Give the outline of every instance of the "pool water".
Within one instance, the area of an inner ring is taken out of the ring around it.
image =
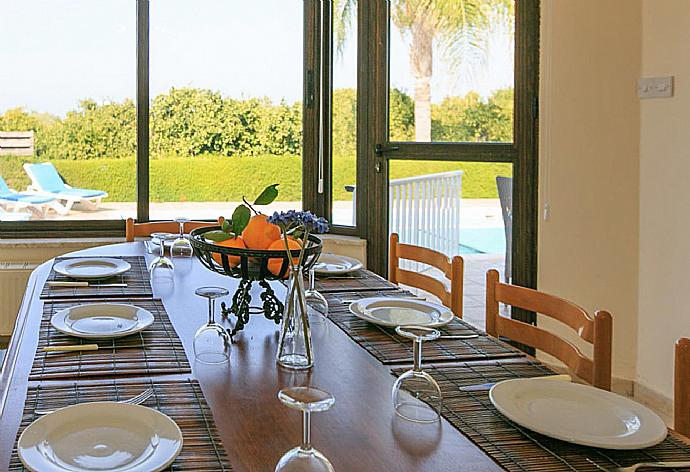
[[[460,240],[459,245],[458,254],[504,254],[506,249],[505,244],[505,233],[503,227],[494,227],[490,228],[463,228],[459,230],[459,236]]]

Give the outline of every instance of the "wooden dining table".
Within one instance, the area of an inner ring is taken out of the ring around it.
[[[180,373],[118,375],[118,382],[197,383],[212,414],[215,429],[234,471],[272,471],[282,454],[301,443],[302,414],[284,406],[276,396],[283,387],[310,385],[332,393],[336,404],[328,411],[312,415],[312,444],[330,460],[337,471],[485,471],[512,470],[602,470],[590,457],[609,466],[642,459],[598,450],[570,450],[568,445],[524,435],[524,430],[507,428],[486,397],[470,395],[460,400],[474,402],[461,405],[457,397],[448,400],[457,408],[452,414],[455,427],[444,417],[437,423],[417,425],[395,415],[390,394],[397,374],[412,364],[411,355],[408,363],[381,361],[379,351],[356,344],[357,335],[348,334],[341,319],[348,314],[343,303],[329,321],[312,326],[315,363],[309,371],[290,371],[277,366],[275,358],[280,326],[260,315],[254,315],[246,327],[233,338],[229,363],[209,366],[194,361],[193,340],[197,329],[207,321],[207,300],[194,294],[196,288],[209,285],[224,286],[233,293],[239,281],[207,270],[196,258],[177,260],[173,283],[152,284],[152,295],[138,299],[153,306],[160,300],[187,357]],[[28,398],[37,391],[47,392],[79,386],[84,391],[96,388],[103,379],[80,376],[33,380],[35,364],[42,359],[36,349],[45,335],[47,312],[61,302],[42,300],[41,295],[54,263],[48,260],[31,274],[0,375],[0,472],[10,468],[20,426],[27,424]],[[437,347],[438,360],[427,367],[449,391],[457,393],[458,368],[473,374],[466,381],[482,384],[489,370],[529,372],[529,377],[551,372],[542,364],[483,334],[485,346],[488,339],[498,357],[460,362],[443,360],[443,355],[460,353]],[[100,247],[73,253],[69,256],[144,256],[148,264],[153,258],[140,241]],[[348,291],[347,282],[337,283],[327,297],[329,301],[341,291],[343,299],[370,294],[366,284],[380,288],[385,281],[369,272],[356,280],[357,290]],[[654,454],[663,459],[690,457],[686,443],[666,442]],[[279,298],[285,295],[284,285],[275,281],[272,286]],[[234,323],[217,315],[215,319],[230,329]],[[656,457],[641,450],[639,458]],[[516,449],[522,455],[518,461],[513,460]],[[502,443],[490,442],[500,436]]]
[[[233,291],[238,281],[209,271],[196,259],[177,265],[173,285],[153,286],[154,297],[161,299],[191,363],[192,374],[162,375],[158,379],[194,378],[198,381],[210,408],[233,469],[237,471],[270,471],[286,451],[300,443],[302,426],[300,413],[283,406],[277,397],[278,390],[287,386],[311,385],[329,392],[337,399],[332,410],[312,415],[313,443],[339,471],[490,471],[503,469],[444,419],[432,426],[410,423],[394,415],[391,391],[395,379],[388,368],[353,342],[345,333],[329,322],[313,326],[314,367],[305,373],[285,370],[276,366],[275,355],[278,339],[278,325],[258,315],[233,340],[229,364],[221,365],[206,365],[194,362],[193,335],[207,319],[207,301],[193,294],[196,288],[206,285],[221,285]],[[39,296],[53,264],[48,261],[36,269],[30,277],[0,376],[0,470],[7,469],[16,440],[28,387],[58,385],[74,380],[30,382],[28,378],[36,351],[44,301]],[[132,242],[94,248],[70,254],[76,256],[118,256],[145,255],[148,261],[154,257],[146,253],[143,242]],[[284,292],[284,285],[274,282],[276,292],[280,297]],[[228,327],[233,326],[230,320],[220,320]]]

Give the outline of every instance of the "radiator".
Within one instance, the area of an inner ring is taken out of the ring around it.
[[[13,262],[9,263],[0,263],[0,336],[8,336],[12,334],[16,317],[26,288],[28,279],[31,273],[38,265],[34,263],[24,262]]]

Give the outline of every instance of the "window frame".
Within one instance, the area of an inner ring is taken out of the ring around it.
[[[368,266],[380,274],[385,274],[387,256],[388,193],[386,188],[389,158],[486,162],[513,162],[516,186],[514,218],[520,221],[524,232],[515,235],[513,261],[526,261],[513,267],[514,281],[526,286],[536,286],[537,188],[527,188],[537,180],[537,100],[539,49],[539,0],[516,0],[514,143],[417,143],[388,141],[389,0],[358,0],[357,5],[356,31],[357,39],[356,195],[356,226],[333,225],[331,233],[358,237],[368,240]],[[332,150],[331,133],[333,84],[332,7],[332,0],[304,0],[303,7],[303,101],[302,199],[303,207],[332,220]],[[136,165],[137,221],[150,221],[149,128],[149,64],[150,0],[132,0],[136,7],[136,97],[137,161]],[[124,236],[125,220],[41,220],[25,222],[0,222],[0,238],[59,237],[101,237]],[[319,165],[323,168],[323,191],[319,192]],[[377,152],[377,145],[385,147],[383,152]],[[392,146],[398,150],[387,152]]]
[[[331,210],[330,118],[320,120],[320,115],[330,117],[331,104],[330,91],[331,70],[330,21],[319,21],[320,18],[330,18],[330,0],[304,0],[303,5],[303,99],[302,203],[303,207],[330,218]],[[136,157],[136,220],[142,222],[150,222],[150,121],[150,0],[131,0],[136,9],[136,138],[137,142]],[[110,237],[124,237],[126,220],[64,220],[37,220],[22,222],[0,221],[0,239],[17,238]],[[324,191],[318,192],[319,146],[323,151]],[[353,228],[343,227],[344,233],[352,233]],[[319,140],[319,126],[323,126],[323,132]],[[322,81],[315,80],[323,70]]]

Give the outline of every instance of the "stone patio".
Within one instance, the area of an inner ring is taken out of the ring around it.
[[[463,256],[464,262],[463,318],[464,320],[481,329],[485,329],[485,283],[486,272],[491,269],[497,269],[503,279],[504,263],[504,255],[494,254],[471,254]],[[430,301],[440,302],[437,298],[432,295],[426,293],[410,287],[404,287],[412,292],[424,297]],[[442,275],[439,270],[423,270],[421,271],[436,278],[443,279]]]

